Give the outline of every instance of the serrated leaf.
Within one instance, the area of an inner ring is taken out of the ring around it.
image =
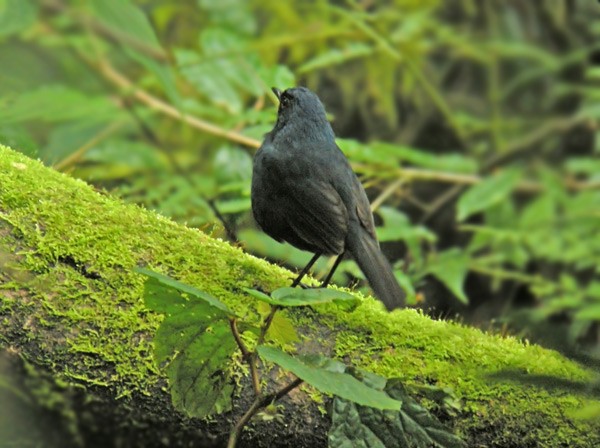
[[[349,374],[329,370],[320,366],[327,365],[327,358],[315,355],[311,358],[301,360],[291,356],[277,348],[268,346],[260,346],[256,349],[261,358],[267,361],[272,362],[287,370],[322,392],[335,395],[357,403],[379,409],[398,410],[402,403],[389,397],[386,393],[367,386]]]
[[[466,446],[460,439],[450,432],[412,398],[407,392],[399,380],[390,380],[384,389],[389,395],[401,400],[402,406],[399,412],[384,411],[358,405],[349,401],[336,397],[333,404],[332,423],[329,433],[329,447],[334,448],[340,447],[347,448],[351,447],[406,448],[462,448]]]
[[[154,342],[157,347],[163,346],[172,348],[173,359],[167,366],[166,370],[171,388],[172,401],[175,407],[186,412],[189,416],[202,418],[230,408],[231,394],[233,387],[233,383],[226,373],[230,359],[237,347],[230,330],[228,323],[221,321],[213,323],[209,326],[203,326],[197,321],[191,320],[184,322],[173,316],[165,319],[155,337]],[[189,336],[183,339],[183,335]]]
[[[520,171],[515,169],[508,169],[485,179],[480,183],[467,190],[460,198],[457,205],[457,220],[461,221],[473,214],[484,210],[494,205],[507,198],[520,178]]]
[[[463,252],[456,248],[452,248],[436,255],[435,258],[430,259],[426,267],[426,271],[434,276],[440,281],[463,303],[468,303],[468,299],[463,289],[464,281],[468,272],[470,259],[468,254]]]
[[[154,355],[158,365],[165,364],[173,402],[175,407],[193,417],[203,417],[229,409],[231,405],[231,394],[234,385],[227,374],[228,364],[237,346],[230,330],[228,318],[231,314],[226,307],[211,296],[192,287],[146,269],[138,268],[136,272],[146,275],[145,292],[145,303],[148,308],[165,315],[154,338]]]
[[[146,305],[152,310],[163,313],[170,312],[170,304],[161,297],[161,293],[165,293],[165,288],[171,288],[177,291],[185,293],[189,295],[188,301],[203,301],[216,308],[224,312],[223,317],[236,315],[223,303],[209,294],[194,287],[173,279],[165,275],[143,268],[138,267],[133,270],[140,274],[145,275],[148,279],[145,284],[145,295]],[[169,293],[169,297],[173,297],[173,293]]]

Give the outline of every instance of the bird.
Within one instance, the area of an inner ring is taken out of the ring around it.
[[[335,263],[320,287],[326,287],[343,257],[348,254],[354,259],[364,274],[376,296],[389,311],[405,305],[405,293],[396,280],[389,262],[381,251],[376,235],[373,216],[365,190],[350,165],[348,160],[336,143],[333,130],[327,118],[325,108],[316,94],[307,88],[300,86],[282,91],[274,86],[272,90],[279,100],[277,118],[273,129],[264,136],[264,140],[254,157],[251,190],[252,211],[256,222],[267,235],[279,242],[287,242],[299,249],[315,254],[291,285],[296,287],[320,256],[337,256]]]

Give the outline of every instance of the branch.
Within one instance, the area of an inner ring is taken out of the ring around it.
[[[136,86],[126,77],[119,72],[106,60],[102,60],[91,64],[97,67],[104,78],[121,89],[126,90],[135,98],[149,107],[171,117],[182,121],[195,128],[216,136],[222,137],[245,146],[256,148],[260,147],[260,141],[243,135],[236,132],[224,129],[214,124],[191,115],[185,114],[172,106]]]

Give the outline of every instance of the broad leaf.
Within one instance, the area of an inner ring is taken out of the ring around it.
[[[160,294],[164,293],[165,289],[159,286],[169,287],[189,295],[190,299],[196,299],[201,300],[218,309],[224,312],[223,316],[233,316],[234,314],[227,306],[209,294],[194,287],[173,279],[165,275],[143,268],[136,268],[135,272],[145,275],[150,278],[146,284],[146,304],[152,309],[159,312],[165,312],[169,305],[168,303],[165,303]]]
[[[227,410],[231,407],[231,393],[233,389],[233,381],[227,374],[228,365],[233,354],[237,347],[231,333],[228,323],[223,320],[216,322],[205,321],[203,326],[201,321],[183,316],[191,311],[196,317],[207,309],[208,305],[204,304],[192,310],[186,310],[182,313],[165,318],[154,339],[156,353],[163,356],[167,353],[174,358],[167,364],[166,370],[171,388],[171,393],[174,406],[194,417],[204,417]]]
[[[134,60],[138,62],[151,72],[153,72],[165,91],[168,97],[176,106],[181,107],[181,98],[177,89],[175,75],[172,68],[166,64],[163,64],[130,48],[125,52]]]
[[[375,228],[380,242],[397,241],[401,241],[405,243],[408,249],[411,259],[418,267],[423,264],[423,242],[435,242],[437,238],[435,234],[423,226],[411,224],[407,216],[403,213],[391,207],[382,206],[376,211],[383,218],[383,226]]]
[[[447,429],[412,398],[399,380],[390,380],[384,390],[391,396],[402,401],[402,406],[399,412],[384,411],[358,405],[350,401],[335,397],[333,405],[332,426],[329,432],[329,448],[345,447],[414,448],[427,448],[431,447],[448,448],[464,448],[465,444]]]
[[[367,386],[349,374],[332,370],[327,358],[319,356],[306,357],[302,360],[291,356],[276,347],[259,346],[257,350],[259,354],[264,360],[272,362],[287,370],[322,392],[335,395],[360,404],[384,410],[399,410],[402,403],[389,397],[386,393]]]
[[[298,68],[298,73],[304,73],[344,63],[350,60],[371,55],[374,51],[373,47],[360,42],[351,42],[341,49],[335,48],[329,49],[320,53],[316,56],[308,61]]]
[[[165,364],[174,406],[191,416],[203,417],[230,409],[233,384],[227,373],[231,357],[236,348],[235,341],[231,334],[228,319],[231,312],[221,303],[208,294],[163,275],[144,269],[135,270],[147,276],[145,287],[145,303],[152,310],[165,314],[165,318],[160,325],[154,338],[154,355],[159,365]]]
[[[494,205],[507,198],[519,179],[520,175],[520,171],[515,169],[508,169],[497,174],[485,179],[480,183],[472,187],[463,194],[460,198],[457,205],[457,220],[461,221],[473,214],[484,210]]]
[[[275,341],[281,344],[290,344],[300,341],[293,322],[289,318],[280,313],[274,315],[267,333],[268,340]]]
[[[146,46],[154,50],[160,50],[161,48],[153,28],[144,13],[136,6],[128,0],[93,0],[91,4],[93,11],[102,22],[112,29],[119,35],[123,35],[130,39],[135,40],[138,45]]]
[[[11,34],[16,33],[25,29],[32,25],[36,19],[37,11],[38,7],[37,3],[32,0],[4,0],[0,2],[0,36],[7,36]]]
[[[467,303],[468,299],[463,289],[464,281],[469,269],[469,255],[456,248],[453,248],[438,254],[427,263],[426,271],[434,276],[440,281],[463,303]]]

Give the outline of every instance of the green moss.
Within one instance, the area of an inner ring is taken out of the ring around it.
[[[0,316],[5,324],[3,338],[12,331],[22,332],[19,341],[29,340],[24,352],[36,353],[58,377],[73,383],[117,387],[117,395],[148,394],[161,378],[153,362],[150,340],[161,318],[146,310],[141,299],[143,278],[131,272],[135,266],[146,266],[190,283],[224,301],[240,315],[258,316],[252,301],[240,288],[259,286],[267,290],[288,284],[289,272],[248,255],[240,249],[139,208],[98,193],[84,183],[50,170],[38,163],[0,145],[0,264],[12,267],[0,271]],[[494,375],[507,370],[585,383],[592,374],[554,352],[511,338],[502,338],[454,323],[433,320],[412,309],[386,313],[380,303],[368,298],[352,313],[343,312],[332,305],[319,306],[315,312],[298,310],[287,315],[299,325],[304,350],[323,348],[360,367],[388,377],[400,377],[409,384],[428,384],[450,389],[462,403],[462,410],[454,422],[457,431],[483,446],[590,446],[600,444],[598,424],[568,418],[568,412],[585,404],[585,399],[572,393],[494,379]]]

